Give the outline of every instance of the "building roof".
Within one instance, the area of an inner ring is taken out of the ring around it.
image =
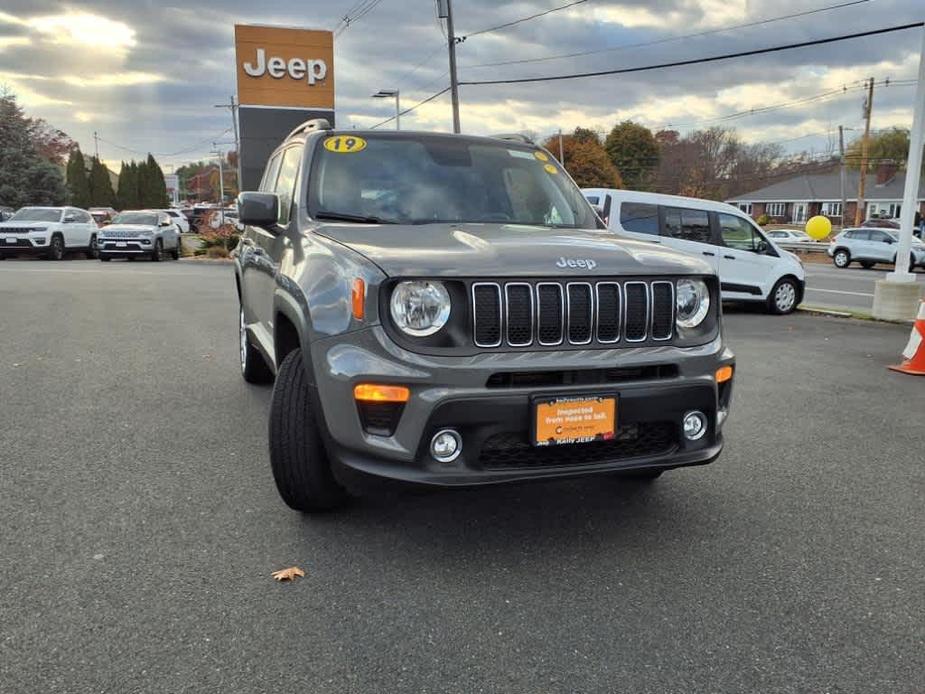
[[[816,202],[837,201],[841,200],[840,172],[836,169],[831,172],[799,175],[779,181],[758,190],[735,196],[728,202],[785,202],[798,201]],[[866,201],[902,201],[905,182],[905,172],[897,172],[894,177],[884,184],[876,184],[876,174],[867,174],[865,197]],[[856,202],[859,179],[859,171],[848,171],[846,177],[846,200]],[[925,200],[925,176],[919,183],[918,200]]]

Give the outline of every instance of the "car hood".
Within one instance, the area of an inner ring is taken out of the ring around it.
[[[48,227],[61,224],[58,222],[24,221],[15,221],[8,220],[0,222],[0,228]]]
[[[155,232],[157,228],[153,225],[131,224],[111,224],[101,228],[101,233],[105,233],[110,231],[129,232],[139,233],[142,232]]]
[[[348,246],[376,264],[389,276],[473,277],[504,276],[600,276],[714,274],[711,266],[698,258],[649,242],[633,241],[604,230],[560,229],[521,225],[459,223],[455,224],[406,225],[329,224],[316,228],[316,233]]]

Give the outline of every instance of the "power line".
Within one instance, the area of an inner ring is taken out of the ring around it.
[[[350,8],[338,24],[333,31],[335,37],[340,35],[352,25],[365,16],[383,0],[362,0]]]
[[[586,2],[589,0],[572,0],[571,2],[522,18],[504,23],[496,26],[490,27],[466,34],[459,37],[459,43],[469,38],[507,28],[575,6]]]
[[[509,79],[460,81],[459,85],[468,86],[546,82],[610,75],[633,73],[675,67],[707,63],[731,59],[778,52],[805,47],[814,47],[847,40],[890,33],[923,26],[923,21],[906,24],[812,40],[776,46],[705,57],[644,66],[540,77],[517,78]]]
[[[406,109],[370,127],[369,129],[375,129],[392,121],[398,116],[403,116],[410,112],[448,92],[451,87],[446,87],[440,91],[431,95],[425,99]]]
[[[760,20],[709,30],[650,41],[630,44],[625,44],[598,49],[533,58],[483,63],[461,66],[467,69],[531,63],[578,57],[609,52],[613,52],[656,45],[726,32],[733,30],[752,27],[785,20],[848,7],[870,2],[870,0],[851,0],[840,4]]]
[[[202,146],[210,143],[231,131],[231,128],[227,128],[216,136],[216,134],[199,142],[189,147],[170,153],[146,152],[121,145],[107,140],[103,138],[99,138],[99,140],[113,147],[135,154],[146,156],[149,154],[161,158],[168,158],[185,154],[195,151]]]
[[[691,128],[737,119],[754,115],[758,115],[817,101],[833,99],[851,92],[862,90],[866,88],[865,82],[858,80],[842,87],[802,98],[792,101],[746,110],[691,123],[679,124],[669,123],[656,127],[657,130]],[[916,84],[917,80],[892,80],[886,79],[877,84],[884,86],[906,86]]]

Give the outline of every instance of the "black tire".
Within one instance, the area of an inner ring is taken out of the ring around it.
[[[52,236],[47,257],[52,260],[58,261],[63,260],[65,253],[65,247],[63,238],[59,233]]]
[[[866,269],[870,269],[874,267],[875,263],[871,261],[860,261],[860,264],[862,268]]]
[[[840,248],[833,253],[833,262],[835,266],[841,269],[847,268],[851,262],[850,252],[846,249]]]
[[[99,259],[104,262],[109,262],[113,259],[109,256],[100,256],[100,258]]]
[[[87,259],[95,259],[99,258],[99,248],[96,235],[92,235],[90,241],[86,254]]]
[[[775,284],[768,298],[767,308],[769,313],[777,315],[785,315],[793,312],[798,304],[800,299],[797,281],[788,277],[784,277]]]
[[[265,384],[272,383],[274,379],[273,374],[260,352],[249,341],[244,325],[243,309],[239,309],[239,351],[241,371],[243,377],[246,382],[254,384]]]
[[[273,474],[279,494],[287,505],[296,510],[306,512],[330,510],[344,504],[348,497],[346,491],[334,478],[317,421],[321,413],[316,413],[300,348],[289,353],[280,365],[271,401],[269,424],[269,451]]]
[[[163,259],[163,243],[161,239],[157,239],[154,245],[154,249],[151,255],[151,260],[154,262],[161,262]]]
[[[177,243],[175,247],[171,252],[171,258],[174,260],[179,260],[180,256],[180,249],[182,241],[179,236],[177,239]]]

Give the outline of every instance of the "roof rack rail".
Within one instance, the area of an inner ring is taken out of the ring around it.
[[[497,134],[490,136],[497,139],[520,142],[526,144],[535,144],[533,140],[527,136],[521,133],[512,133],[508,134]]]
[[[315,119],[308,120],[298,126],[290,132],[286,139],[288,139],[298,134],[305,132],[329,130],[332,130],[332,126],[328,120],[324,118],[317,118]]]

